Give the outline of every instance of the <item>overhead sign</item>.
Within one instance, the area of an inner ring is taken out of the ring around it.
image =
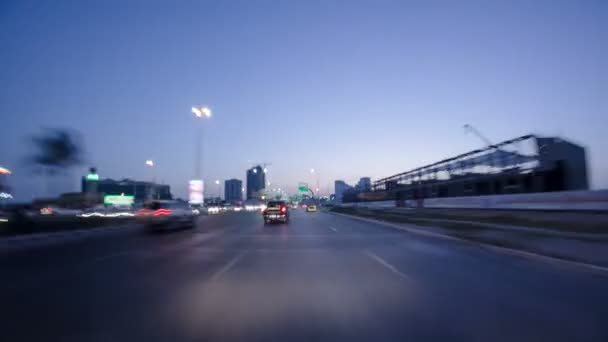
[[[134,196],[128,195],[108,195],[104,196],[104,204],[109,205],[132,205],[134,202]]]
[[[189,183],[189,203],[194,204],[203,204],[204,200],[203,192],[204,186],[204,185],[202,180],[190,180]]]
[[[298,190],[299,192],[303,192],[305,193],[309,192],[309,188],[307,183],[299,183]]]

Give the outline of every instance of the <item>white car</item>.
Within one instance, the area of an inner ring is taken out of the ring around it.
[[[210,214],[217,214],[221,211],[219,206],[208,206],[207,209],[207,213]]]
[[[145,225],[146,230],[173,230],[181,228],[194,228],[196,225],[196,217],[193,212],[188,203],[182,202],[163,200],[158,200],[147,203],[136,214],[137,221]]]

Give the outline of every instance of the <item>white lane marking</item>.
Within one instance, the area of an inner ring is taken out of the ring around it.
[[[407,275],[403,273],[383,259],[374,253],[370,251],[364,251],[364,255],[365,254],[373,260],[377,262],[401,278],[406,280],[410,280],[410,279]]]
[[[425,231],[422,227],[411,224],[408,224],[408,227],[394,223],[339,213],[331,213],[331,214],[354,220],[362,221],[378,225],[382,225],[410,233],[447,240],[456,241],[473,246],[493,251],[499,253],[518,256],[539,262],[545,262],[557,266],[568,266],[574,268],[578,268],[587,270],[596,274],[605,275],[608,273],[608,267],[582,262],[557,258],[532,252],[525,251],[512,248],[499,246],[490,244],[442,234],[433,232]]]
[[[330,229],[335,232],[339,232],[338,231],[335,227],[329,226],[329,230]]]
[[[218,280],[221,276],[230,270],[246,253],[247,252],[242,252],[237,255],[227,264],[218,271],[212,276],[211,280],[214,281]]]

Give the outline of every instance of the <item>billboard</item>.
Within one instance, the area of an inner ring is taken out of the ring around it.
[[[204,187],[203,182],[202,180],[190,180],[189,183],[189,203],[192,204],[201,204],[204,202],[203,191]]]

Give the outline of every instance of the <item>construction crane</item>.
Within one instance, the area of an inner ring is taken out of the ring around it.
[[[482,134],[476,128],[469,124],[465,124],[463,127],[465,131],[465,133],[472,133],[478,137],[480,139],[489,147],[493,146],[493,143],[486,137]]]
[[[261,166],[263,169],[265,173],[266,171],[268,166],[272,166],[272,163],[270,162],[252,162],[250,161],[252,169],[253,168],[259,166]]]

